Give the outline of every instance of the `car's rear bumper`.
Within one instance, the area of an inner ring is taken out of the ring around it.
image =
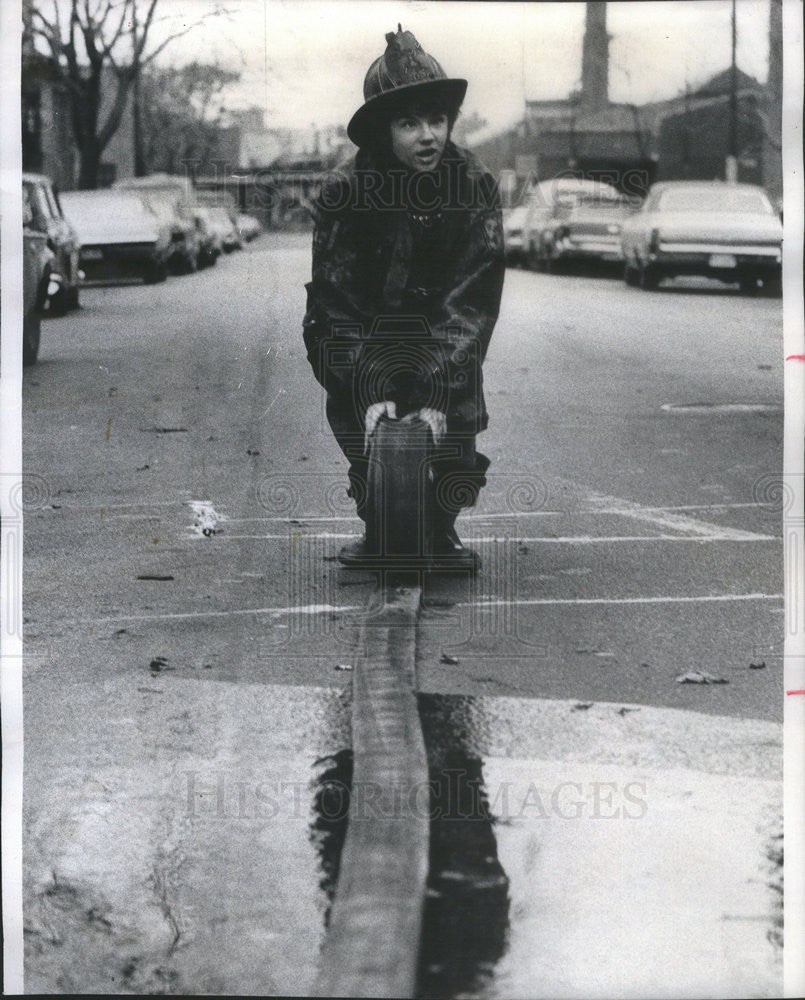
[[[554,245],[555,257],[563,259],[594,259],[617,262],[623,259],[621,248],[619,241],[592,238],[586,239],[563,240]]]
[[[775,277],[781,273],[781,249],[773,246],[678,244],[661,244],[656,252],[649,255],[649,262],[668,274],[687,275],[708,275],[728,281],[732,278],[738,280],[745,275],[754,275],[761,278]]]
[[[154,243],[136,243],[87,246],[81,248],[80,266],[84,274],[83,284],[104,283],[127,279],[142,278],[147,269],[161,262],[165,253]]]

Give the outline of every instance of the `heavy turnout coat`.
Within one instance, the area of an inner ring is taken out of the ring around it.
[[[370,365],[377,343],[429,342],[432,361],[429,371],[410,377],[406,391],[411,407],[433,404],[432,383],[438,381],[449,428],[473,433],[485,429],[488,419],[483,393],[481,368],[499,311],[505,269],[500,201],[494,180],[470,153],[448,142],[440,167],[429,176],[406,173],[365,150],[325,178],[313,209],[314,223],[312,280],[307,284],[307,308],[303,323],[305,346],[316,377],[336,404],[354,399],[356,374]],[[389,394],[370,378],[363,380],[364,405]]]

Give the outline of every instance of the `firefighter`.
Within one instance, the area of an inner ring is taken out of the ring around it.
[[[462,544],[454,528],[458,512],[475,504],[490,461],[475,447],[475,436],[488,425],[482,386],[482,365],[499,311],[505,269],[500,201],[495,181],[472,154],[451,142],[451,133],[467,88],[466,80],[447,77],[439,63],[422,49],[412,33],[399,29],[386,35],[387,49],[369,68],[364,83],[364,102],[351,119],[346,132],[359,149],[351,160],[326,177],[314,206],[312,279],[307,285],[307,307],[303,323],[306,351],[316,377],[327,393],[326,414],[334,435],[349,462],[349,492],[365,520],[367,443],[382,416],[393,421],[416,415],[430,426],[436,449],[432,465],[437,509],[433,538],[434,555],[447,565],[474,570],[480,565],[477,554]],[[364,538],[340,550],[341,564],[357,568],[372,560]]]

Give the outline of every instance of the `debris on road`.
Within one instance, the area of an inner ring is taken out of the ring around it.
[[[352,671],[354,667],[350,664],[337,664],[334,669],[337,671]]]
[[[458,657],[443,652],[440,657],[440,663],[450,665],[458,665],[460,661]]]
[[[591,702],[587,703],[579,702],[571,706],[571,711],[577,711],[586,710],[590,708],[594,703]]]
[[[629,713],[639,711],[639,708],[635,707],[631,707],[623,706],[617,710],[617,714],[624,716]]]
[[[151,660],[148,668],[154,673],[158,673],[165,669],[174,669],[169,667],[167,657],[159,656]]]
[[[217,512],[209,501],[187,501],[193,511],[194,517],[192,531],[196,536],[210,537],[221,530],[219,526],[222,522],[228,520],[227,516]]]
[[[760,661],[762,662],[756,663],[749,662],[749,669],[755,670],[764,669],[766,666],[765,661]]]
[[[183,433],[188,433],[187,428],[179,427],[169,427],[156,426],[152,427],[143,427],[139,428],[139,432],[160,434]]]
[[[246,454],[252,456],[258,456],[261,454],[259,450],[249,448],[246,450]]]
[[[707,684],[725,684],[729,681],[725,678],[721,678],[706,672],[693,670],[695,671],[689,671],[676,677],[676,683]]]
[[[140,574],[135,578],[139,580],[156,581],[173,581],[174,577],[171,575],[145,574]]]

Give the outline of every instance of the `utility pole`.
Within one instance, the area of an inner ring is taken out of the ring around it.
[[[736,12],[736,0],[732,0],[731,27],[731,71],[730,94],[729,145],[725,166],[725,178],[728,183],[736,184],[738,177],[737,162],[738,152],[737,129],[737,74],[736,51],[737,35]]]

